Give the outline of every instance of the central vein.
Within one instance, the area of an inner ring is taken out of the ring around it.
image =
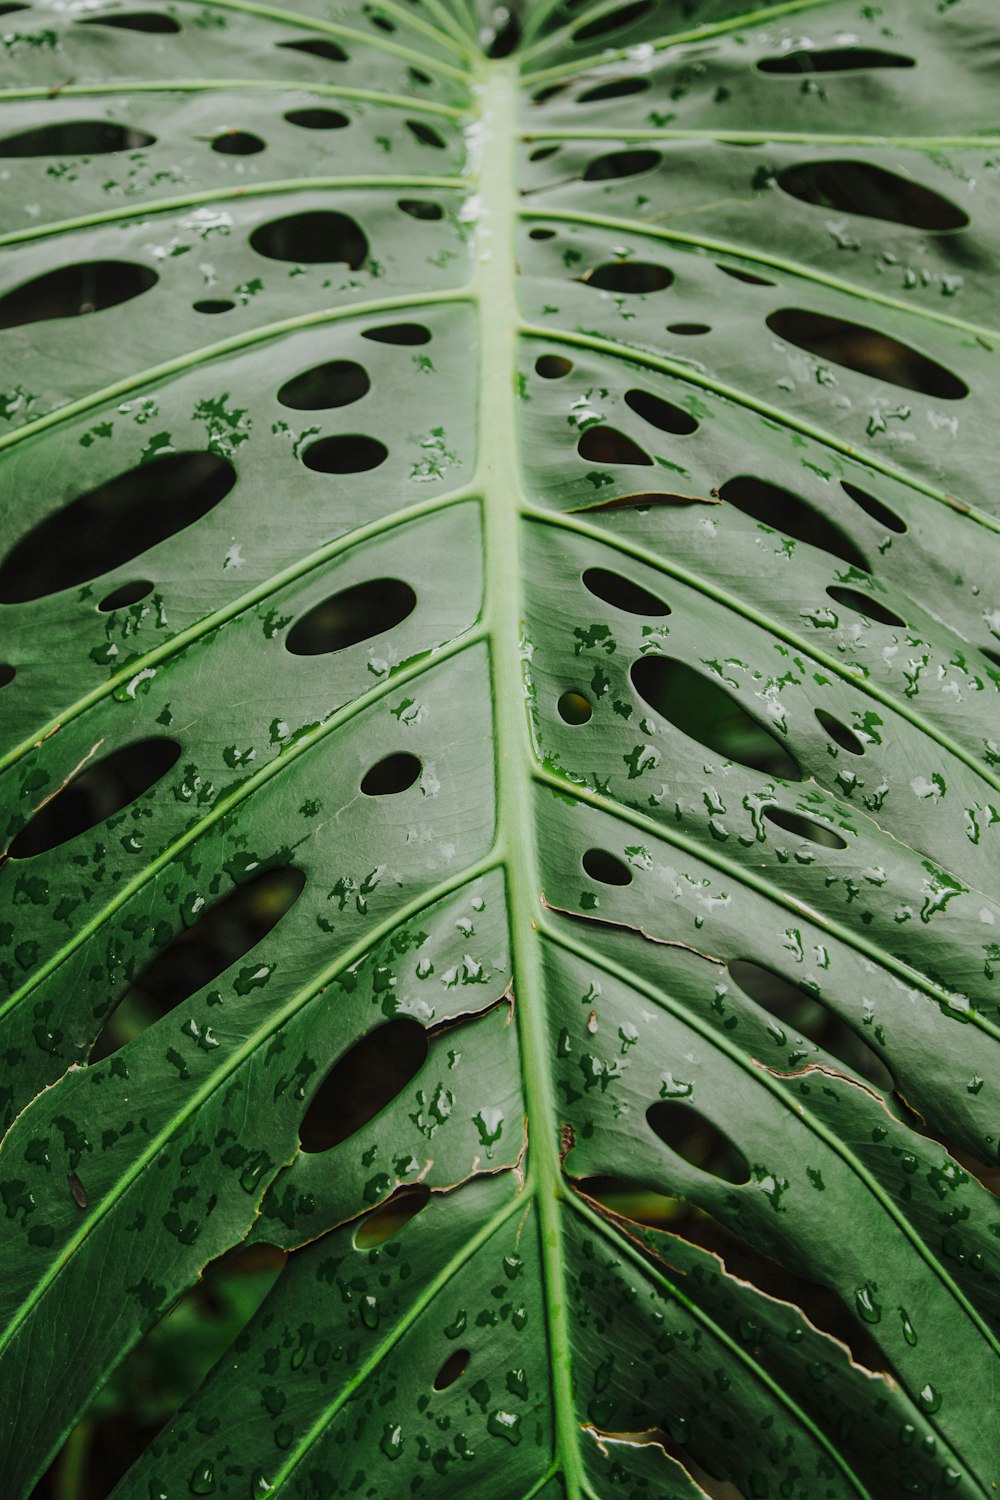
[[[568,1500],[577,1500],[586,1489],[579,1455],[571,1379],[571,1355],[559,1202],[562,1186],[557,1119],[548,1060],[550,1051],[536,923],[539,880],[536,868],[532,771],[520,647],[522,619],[519,537],[522,503],[515,409],[519,317],[516,297],[514,144],[517,138],[517,75],[510,62],[488,62],[480,71],[482,146],[477,288],[480,320],[480,368],[477,485],[483,502],[487,589],[487,623],[490,634],[495,710],[498,839],[507,874],[515,994],[529,1135],[528,1188],[538,1212],[555,1422],[556,1458],[563,1473]]]

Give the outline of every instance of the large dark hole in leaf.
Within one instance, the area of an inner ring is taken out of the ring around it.
[[[558,379],[563,378],[573,370],[573,362],[563,356],[549,353],[539,356],[536,360],[534,368],[536,373],[543,379]]]
[[[581,863],[586,875],[601,884],[622,887],[631,885],[633,877],[628,867],[621,859],[605,850],[593,847],[583,854]]]
[[[575,1186],[616,1213],[633,1220],[671,1233],[720,1257],[731,1274],[750,1283],[765,1294],[799,1307],[814,1325],[847,1345],[856,1361],[871,1370],[884,1370],[885,1358],[862,1324],[852,1316],[836,1293],[803,1278],[763,1254],[701,1209],[686,1201],[656,1192],[638,1183],[611,1177],[580,1179]]]
[[[423,345],[431,341],[431,332],[422,325],[414,323],[396,323],[362,331],[362,336],[376,342],[392,345],[407,346]]]
[[[333,360],[309,369],[285,383],[278,392],[278,401],[287,407],[298,410],[313,410],[333,408],[350,404],[362,398],[370,388],[369,378],[363,366],[353,361],[345,360]]]
[[[818,721],[831,740],[848,753],[859,756],[865,754],[865,746],[849,728],[823,709],[816,709],[815,714]]]
[[[583,175],[584,181],[603,181],[629,177],[650,171],[659,165],[662,154],[656,150],[635,148],[605,154],[592,160],[588,165]]]
[[[283,116],[287,122],[300,128],[312,130],[329,130],[345,128],[350,124],[349,118],[339,110],[316,107],[289,111]]]
[[[373,1212],[365,1216],[355,1234],[354,1243],[358,1250],[373,1249],[391,1240],[426,1206],[430,1199],[430,1189],[422,1183],[399,1188],[388,1200]]]
[[[80,18],[76,24],[107,27],[150,34],[175,34],[180,32],[182,28],[174,18],[162,12],[127,12]]]
[[[220,154],[245,155],[257,154],[265,149],[264,139],[250,132],[232,129],[224,131],[213,138],[212,149]]]
[[[126,563],[204,516],[231,491],[237,475],[229,462],[208,452],[166,454],[113,478],[49,516],[17,543],[0,566],[0,604],[33,600],[92,579]]]
[[[632,389],[625,394],[625,402],[633,411],[645,421],[662,431],[677,435],[688,435],[696,431],[699,425],[697,421],[681,408],[650,392],[638,389]]]
[[[905,628],[906,622],[887,606],[883,605],[868,594],[854,589],[837,585],[830,585],[825,592],[836,602],[860,614],[873,622],[899,628]]]
[[[799,308],[785,308],[772,313],[766,319],[767,326],[780,337],[816,356],[877,379],[939,399],[958,400],[968,396],[968,387],[958,376],[911,347],[865,326]]]
[[[601,425],[588,428],[581,437],[578,444],[578,451],[581,457],[591,462],[603,464],[652,466],[653,459],[629,437],[616,429]]]
[[[618,609],[640,616],[665,616],[671,613],[670,607],[661,599],[642,586],[614,571],[597,567],[592,567],[585,570],[582,575],[584,586],[596,597]]]
[[[145,580],[134,580],[120,585],[101,599],[97,607],[100,612],[107,613],[138,603],[150,593],[155,585]]]
[[[51,155],[96,155],[143,148],[155,143],[156,137],[141,130],[104,121],[81,120],[45,125],[0,139],[0,158],[24,158]]]
[[[503,25],[497,28],[492,37],[487,40],[484,49],[486,56],[495,59],[509,57],[516,49],[521,39],[521,24],[512,7]],[[495,7],[494,14],[504,15],[504,7]]]
[[[158,276],[151,268],[130,262],[100,261],[65,266],[47,272],[10,290],[0,298],[0,329],[11,328],[42,321],[86,315],[119,305],[141,295],[156,284]]]
[[[812,1041],[848,1067],[881,1089],[890,1093],[895,1085],[892,1077],[879,1056],[855,1031],[822,1003],[772,971],[749,960],[734,960],[728,966],[730,975],[739,988],[776,1018],[782,1026]]]
[[[577,44],[595,39],[634,23],[650,14],[654,8],[654,0],[632,0],[632,3],[626,4],[585,24],[573,32],[572,41]]]
[[[650,80],[644,77],[633,77],[617,79],[586,90],[578,96],[575,102],[584,104],[632,95],[649,90]]]
[[[682,732],[721,756],[767,775],[789,780],[801,780],[799,768],[782,744],[723,689],[700,672],[673,658],[657,656],[643,656],[633,663],[629,674],[636,691],[652,709]]]
[[[825,49],[802,49],[759,60],[755,66],[764,73],[791,74],[822,72],[844,72],[891,68],[909,68],[915,66],[915,60],[908,56],[884,50],[858,47],[841,47]]]
[[[390,1104],[416,1075],[426,1059],[428,1044],[426,1030],[412,1019],[396,1018],[365,1036],[335,1064],[321,1084],[307,1110],[300,1128],[300,1142],[304,1152],[314,1153],[327,1150],[352,1136]]]
[[[134,982],[107,1019],[92,1051],[90,1061],[96,1063],[130,1041],[250,952],[271,931],[296,902],[305,886],[305,875],[293,866],[264,870],[204,910],[204,900],[195,893],[189,899],[185,915],[197,908],[193,923],[171,939]],[[252,988],[255,977],[253,971],[236,979],[237,993]]]
[[[437,150],[446,150],[446,142],[435,128],[425,121],[409,119],[405,122],[408,130],[417,142]]]
[[[627,261],[607,262],[579,278],[582,283],[590,288],[626,294],[650,294],[669,287],[674,279],[673,274],[668,268],[654,263]]]
[[[847,849],[847,842],[830,825],[820,822],[796,812],[772,805],[764,808],[764,817],[780,828],[796,837],[815,844],[820,847],[835,849]]]
[[[16,669],[8,663],[0,663],[0,688],[4,688],[14,681],[16,674]]]
[[[840,480],[841,487],[848,496],[877,523],[898,534],[904,534],[908,528],[906,523],[897,515],[880,501],[866,491],[847,481]]]
[[[727,481],[718,491],[721,498],[752,518],[789,536],[823,550],[864,571],[868,571],[868,560],[838,526],[795,494],[755,476],[741,475]]]
[[[370,768],[361,781],[361,792],[370,797],[397,795],[409,789],[418,779],[421,769],[421,761],[409,752],[398,752],[385,757]]]
[[[293,625],[286,639],[286,648],[295,655],[317,655],[342,650],[390,630],[408,617],[416,606],[416,594],[407,583],[395,578],[379,578],[354,585],[333,595],[310,610]]]
[[[271,259],[311,264],[343,263],[357,270],[369,255],[367,238],[354,219],[333,210],[314,210],[284,217],[259,226],[250,235],[249,243],[256,252]]]
[[[429,200],[417,199],[400,199],[397,205],[400,210],[418,221],[430,222],[442,220],[445,212],[439,204]]]
[[[338,63],[346,63],[349,55],[335,42],[326,38],[315,38],[310,40],[283,42],[277,44],[280,48],[296,51],[328,61]]]
[[[113,751],[77,774],[38,809],[12,841],[9,850],[11,859],[28,858],[42,854],[78,836],[123,810],[151,788],[173,767],[181,753],[181,746],[172,739],[157,737],[137,741]]]
[[[568,690],[560,696],[557,705],[557,711],[564,722],[573,726],[579,726],[589,721],[593,713],[592,705],[585,695],[575,690]]]
[[[750,1171],[745,1157],[723,1133],[692,1106],[672,1100],[658,1100],[646,1112],[647,1123],[661,1141],[691,1165],[733,1184],[741,1184],[750,1180]]]
[[[845,212],[903,224],[924,230],[952,230],[964,227],[969,221],[968,215],[955,204],[932,190],[879,166],[861,161],[841,160],[800,163],[785,167],[774,180],[788,194],[807,203],[840,212]]]
[[[362,434],[342,434],[315,441],[306,448],[303,454],[303,462],[307,468],[321,473],[342,474],[367,472],[379,466],[387,459],[388,451],[380,441]]]
[[[464,1348],[455,1350],[448,1356],[441,1366],[434,1380],[434,1390],[443,1391],[455,1383],[464,1373],[471,1357],[470,1351]]]

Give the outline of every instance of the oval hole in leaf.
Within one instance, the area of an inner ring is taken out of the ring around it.
[[[245,155],[256,154],[264,150],[266,144],[263,139],[253,133],[234,129],[226,131],[213,138],[212,149],[220,154]]]
[[[362,331],[362,336],[373,341],[392,345],[411,346],[423,345],[431,341],[431,332],[423,325],[412,323],[396,323]]]
[[[650,14],[654,7],[654,0],[633,0],[633,3],[624,5],[585,24],[572,33],[572,41],[577,44],[595,39],[634,23]]]
[[[354,1236],[354,1247],[359,1250],[373,1249],[392,1240],[430,1201],[430,1190],[424,1183],[400,1188],[380,1207],[364,1217]]]
[[[162,12],[132,12],[130,13],[114,13],[103,16],[85,17],[78,20],[76,24],[106,27],[150,34],[175,34],[180,32],[182,28],[174,18]]]
[[[380,466],[388,456],[388,450],[379,440],[360,434],[343,434],[317,440],[309,445],[303,453],[303,461],[306,467],[317,472],[336,474],[358,473],[370,471]]]
[[[667,331],[676,335],[685,336],[692,336],[704,334],[711,331],[710,325],[698,323],[675,323],[668,326]]]
[[[904,534],[908,529],[907,524],[898,516],[880,501],[866,491],[847,481],[840,480],[841,488],[852,499],[877,523],[898,534]]]
[[[366,4],[363,8],[365,14],[374,26],[388,34],[393,34],[397,30],[395,22],[377,10],[373,6]]]
[[[344,263],[352,269],[359,269],[369,253],[367,238],[354,219],[333,210],[315,210],[283,217],[258,226],[249,237],[250,248],[267,258],[306,264]]]
[[[53,155],[97,155],[144,148],[155,144],[156,137],[141,130],[104,121],[81,120],[50,124],[8,136],[0,140],[0,158],[23,158]]]
[[[638,416],[659,430],[677,435],[689,435],[698,429],[699,423],[681,408],[652,393],[638,389],[631,389],[624,395],[625,402]]]
[[[589,89],[578,96],[575,103],[584,104],[632,95],[648,90],[650,83],[648,79],[643,77],[618,79]]]
[[[432,77],[424,71],[412,65],[408,65],[407,70],[407,74],[410,81],[415,85],[429,87],[433,81]]]
[[[660,164],[662,154],[656,150],[634,148],[605,154],[592,160],[583,175],[584,181],[603,181],[635,176],[652,170]]]
[[[563,378],[571,372],[574,366],[572,361],[560,355],[554,354],[546,354],[538,357],[535,363],[535,372],[542,378],[551,380]]]
[[[349,117],[338,110],[317,107],[288,111],[284,117],[287,122],[297,127],[312,130],[331,130],[345,128],[350,124]]]
[[[642,586],[614,571],[593,566],[582,573],[583,585],[596,597],[618,609],[643,617],[652,616],[662,617],[671,614],[671,608],[661,599]]]
[[[396,578],[379,578],[354,585],[335,594],[314,607],[293,624],[286,639],[286,649],[293,654],[309,656],[339,651],[387,632],[408,617],[416,606],[416,595],[408,584]]]
[[[529,154],[529,161],[534,162],[545,160],[555,155],[560,149],[559,144],[555,144],[537,148]]]
[[[669,287],[674,280],[673,273],[665,267],[654,263],[627,261],[616,261],[603,264],[579,279],[584,285],[594,289],[630,294],[650,294]]]
[[[396,795],[406,791],[417,781],[421,770],[421,761],[410,752],[396,752],[384,758],[371,767],[362,779],[361,792],[370,797]]]
[[[637,693],[652,709],[682,732],[717,754],[769,776],[776,776],[788,781],[801,779],[799,768],[783,745],[720,686],[699,671],[673,658],[662,656],[645,656],[637,659],[630,668],[630,676]]]
[[[232,310],[236,304],[230,299],[204,299],[192,303],[193,310],[206,315],[217,315]]]
[[[409,216],[420,221],[428,222],[442,220],[444,212],[440,205],[428,200],[410,199],[398,200],[397,207]]]
[[[96,1063],[136,1037],[247,954],[279,923],[299,898],[307,880],[303,872],[289,865],[262,871],[200,912],[196,919],[172,938],[135,980],[107,1018],[91,1053],[90,1063]]]
[[[917,229],[942,231],[963,228],[969,223],[969,216],[954,203],[930,189],[876,165],[862,161],[836,160],[792,164],[776,174],[775,181],[782,190],[801,201],[827,209],[903,224]]]
[[[16,678],[16,669],[8,663],[0,663],[0,690],[8,685]]]
[[[163,455],[115,477],[48,516],[16,544],[0,566],[0,603],[15,603],[36,599],[88,581],[124,564],[203,517],[229,493],[236,481],[235,469],[225,460],[206,451]]]
[[[421,144],[440,150],[446,149],[446,142],[435,128],[424,121],[410,119],[405,122],[407,128],[415,139]]]
[[[101,261],[68,265],[47,272],[10,290],[0,298],[0,330],[42,321],[87,315],[119,305],[145,293],[157,283],[158,276],[151,268],[131,262]]]
[[[749,1166],[744,1156],[726,1135],[690,1105],[671,1100],[658,1100],[646,1110],[647,1123],[660,1140],[692,1166],[732,1184],[743,1184],[750,1180]]]
[[[471,1355],[469,1350],[464,1348],[452,1351],[441,1366],[434,1380],[434,1390],[443,1391],[455,1383],[464,1373],[468,1365]]]
[[[277,44],[282,49],[291,50],[317,57],[330,62],[343,63],[348,62],[348,54],[337,44],[331,40],[323,38],[316,38],[311,40],[282,42]]]
[[[551,239],[555,237],[557,231],[547,228],[539,227],[529,231],[529,238],[538,241]]]
[[[767,968],[748,960],[733,960],[728,965],[730,975],[739,988],[787,1027],[812,1041],[857,1073],[888,1093],[894,1089],[894,1079],[879,1056],[855,1031],[820,1001]]]
[[[346,406],[362,398],[370,388],[369,378],[363,366],[351,360],[333,360],[307,370],[289,380],[278,391],[277,399],[284,406],[298,410],[317,410]]]
[[[330,1149],[352,1136],[390,1104],[418,1073],[427,1056],[428,1044],[426,1030],[411,1018],[395,1018],[363,1037],[332,1067],[320,1085],[304,1116],[299,1133],[302,1152],[315,1153]]]
[[[717,268],[728,276],[745,284],[769,287],[773,287],[775,282],[740,268],[717,263]]]
[[[786,52],[774,57],[760,59],[755,66],[764,73],[793,74],[820,72],[845,72],[889,68],[909,68],[915,66],[915,60],[907,56],[883,50],[858,47],[843,47],[826,49],[804,49],[792,52]]]
[[[670,1229],[685,1221],[690,1216],[691,1206],[683,1199],[667,1195],[625,1179],[606,1175],[597,1177],[573,1179],[573,1185],[578,1191],[602,1204],[617,1215],[652,1227]]]
[[[562,694],[558,701],[557,710],[561,718],[567,723],[574,726],[582,725],[591,719],[593,711],[592,706],[587,698],[581,693],[573,689]]]
[[[47,852],[78,836],[125,809],[157,783],[175,764],[181,753],[181,745],[173,739],[158,737],[137,741],[114,750],[78,773],[42,805],[16,835],[9,848],[10,859],[30,858]]]
[[[607,464],[652,466],[653,460],[628,436],[613,428],[600,425],[588,428],[581,437],[578,444],[578,451],[581,457],[593,463]]]
[[[564,91],[569,85],[565,82],[558,82],[549,85],[539,90],[531,96],[531,101],[533,105],[540,105]]]
[[[605,850],[592,847],[583,854],[581,863],[586,874],[592,879],[602,884],[620,887],[629,886],[634,878],[627,865],[622,860]]]
[[[150,593],[154,586],[151,582],[144,580],[135,580],[120,585],[101,599],[97,607],[100,612],[106,613],[138,603]]]
[[[813,355],[874,378],[939,399],[958,400],[968,396],[968,388],[964,381],[943,366],[909,346],[866,326],[799,308],[784,308],[770,314],[766,320],[767,326],[780,337]]]
[[[854,732],[826,711],[822,709],[816,709],[815,714],[818,721],[829,737],[841,748],[851,754],[858,756],[865,754],[865,746],[857,737]]]
[[[847,842],[826,823],[822,823],[793,811],[772,805],[764,808],[764,817],[777,826],[793,835],[824,848],[839,849],[847,849]]]
[[[865,572],[869,571],[867,559],[841,529],[794,493],[752,475],[742,475],[726,481],[718,491],[721,498],[752,518],[774,529],[826,552]]]
[[[893,611],[867,594],[854,589],[837,585],[831,585],[826,589],[827,594],[838,603],[858,613],[873,622],[899,628],[906,628],[906,622]]]

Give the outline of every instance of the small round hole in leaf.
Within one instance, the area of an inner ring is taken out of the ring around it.
[[[242,156],[256,154],[264,150],[266,143],[258,136],[252,133],[233,129],[217,135],[212,142],[212,149],[218,153]]]
[[[847,841],[828,825],[787,809],[771,805],[764,808],[764,815],[766,819],[785,831],[797,837],[825,848],[834,849],[847,849]]]
[[[563,378],[573,370],[573,362],[563,356],[555,354],[546,354],[538,357],[535,363],[535,372],[542,378],[550,380]]]
[[[589,721],[593,713],[592,705],[583,694],[575,690],[571,690],[562,694],[558,701],[557,708],[560,717],[567,723],[574,726],[581,725]]]
[[[690,1165],[732,1184],[743,1184],[750,1180],[750,1170],[745,1157],[723,1132],[692,1106],[665,1099],[657,1101],[648,1108],[646,1114],[647,1123],[660,1140]]]
[[[277,399],[283,406],[298,410],[314,410],[335,408],[351,404],[362,398],[370,388],[369,378],[363,366],[351,360],[333,360],[307,370],[289,380],[279,389]]]
[[[317,655],[341,650],[387,632],[407,618],[416,606],[416,595],[408,584],[396,578],[380,578],[353,585],[337,593],[315,606],[293,624],[286,639],[286,649],[294,655]]]
[[[371,767],[361,781],[361,792],[367,796],[372,797],[397,795],[406,791],[416,783],[421,771],[421,761],[410,752],[397,752],[384,758]]]
[[[344,434],[317,440],[309,445],[303,453],[303,463],[310,469],[319,472],[337,474],[368,472],[380,466],[386,459],[389,451],[379,440],[360,434]]]
[[[629,886],[632,882],[633,876],[627,865],[619,858],[605,850],[593,848],[584,853],[582,857],[582,866],[586,874],[592,879],[602,884],[620,887]]]
[[[872,622],[898,628],[906,628],[906,622],[893,611],[867,594],[854,589],[837,585],[830,585],[825,592],[836,602],[860,614]]]
[[[106,613],[138,603],[148,595],[154,587],[153,583],[143,580],[137,580],[121,584],[102,598],[97,607],[100,612]]]

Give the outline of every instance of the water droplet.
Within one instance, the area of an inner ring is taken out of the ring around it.
[[[258,1500],[259,1497],[269,1494],[272,1490],[272,1486],[266,1478],[262,1470],[258,1469],[254,1471],[251,1483],[251,1494],[252,1500]]]
[[[520,1423],[521,1419],[515,1414],[498,1409],[491,1413],[487,1422],[487,1428],[491,1435],[502,1437],[515,1446],[521,1441]]]
[[[906,1343],[914,1347],[918,1341],[918,1337],[916,1333],[905,1309],[900,1306],[898,1310],[901,1318],[903,1335]]]
[[[380,1448],[387,1458],[393,1461],[401,1457],[403,1446],[402,1430],[400,1426],[387,1423],[384,1427],[382,1437],[380,1441]]]
[[[858,1313],[863,1320],[870,1324],[876,1324],[880,1321],[882,1313],[881,1306],[875,1301],[876,1283],[869,1282],[856,1290],[855,1301]]]
[[[380,1319],[380,1311],[378,1299],[368,1294],[362,1299],[361,1308],[361,1318],[366,1327],[373,1330],[378,1327]]]
[[[940,1408],[942,1399],[940,1394],[928,1383],[920,1392],[918,1399],[923,1410],[929,1413],[935,1412]]]
[[[189,1488],[192,1493],[200,1496],[209,1495],[215,1493],[216,1487],[213,1468],[210,1462],[203,1462],[195,1470],[189,1482]]]

